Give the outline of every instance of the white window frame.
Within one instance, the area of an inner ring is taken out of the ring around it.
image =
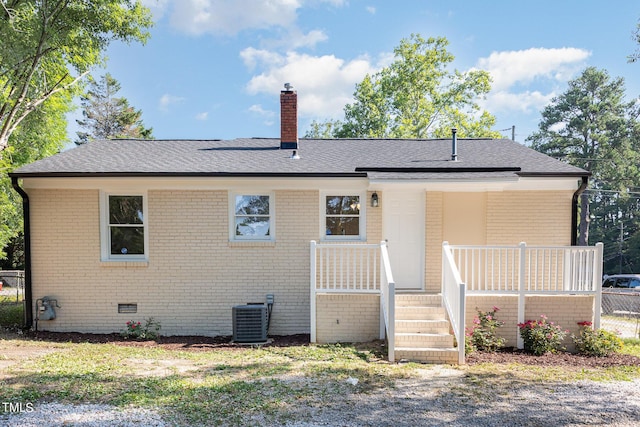
[[[100,200],[100,229],[101,251],[101,261],[148,261],[149,253],[148,207],[148,197],[146,191],[133,192],[129,191],[101,191]],[[109,219],[109,196],[135,196],[142,197],[143,205],[143,222],[141,225],[144,231],[144,254],[111,254],[111,237]]]
[[[334,191],[320,191],[320,197],[319,208],[320,212],[319,216],[320,220],[320,241],[366,241],[366,222],[367,194],[368,193],[357,190],[353,191],[343,189],[339,189]],[[326,211],[326,196],[359,196],[360,200],[359,219],[359,234],[346,236],[344,235],[326,235],[326,220],[327,216]]]
[[[271,191],[259,191],[248,190],[246,191],[233,191],[229,192],[229,240],[233,242],[249,242],[254,241],[267,242],[271,242],[275,241],[276,230],[275,223],[275,193]],[[235,233],[235,226],[236,218],[235,205],[237,196],[269,196],[269,236],[260,237],[258,236],[237,236]]]

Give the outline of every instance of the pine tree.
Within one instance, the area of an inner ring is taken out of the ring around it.
[[[625,101],[624,79],[620,78],[612,79],[605,70],[589,67],[577,78],[569,82],[569,88],[555,99],[543,110],[539,130],[527,139],[533,148],[591,172],[589,189],[583,194],[580,207],[580,226],[578,244],[584,245],[598,241],[605,243],[605,249],[616,247],[621,221],[631,234],[638,230],[638,202],[629,198],[629,192],[636,192],[640,179],[638,143],[634,133],[638,130],[637,111],[634,102]],[[590,224],[595,228],[590,237]]]
[[[130,138],[143,139],[153,139],[152,128],[146,128],[141,121],[142,111],[131,107],[126,98],[115,96],[121,89],[120,83],[108,73],[97,81],[93,81],[87,94],[81,98],[84,119],[76,121],[87,132],[77,132],[78,138],[74,143],[81,145],[96,139]]]

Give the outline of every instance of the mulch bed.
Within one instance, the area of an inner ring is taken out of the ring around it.
[[[563,352],[555,354],[549,353],[541,356],[537,356],[514,348],[508,348],[494,353],[478,352],[474,352],[466,357],[467,364],[493,363],[504,364],[518,363],[518,364],[542,366],[558,366],[592,368],[602,368],[618,366],[640,366],[640,358],[630,355],[620,354],[616,354],[606,357],[595,357]]]
[[[200,336],[162,336],[156,341],[138,341],[125,339],[118,334],[65,333],[40,331],[36,332],[31,331],[24,334],[28,338],[41,341],[84,343],[112,343],[116,345],[139,347],[156,347],[169,350],[204,351],[218,349],[234,349],[240,351],[251,347],[250,344],[231,343],[231,336],[208,337]],[[603,368],[617,366],[640,366],[640,357],[622,354],[615,354],[608,357],[592,357],[569,353],[546,354],[541,356],[536,356],[514,348],[507,348],[494,353],[475,352],[465,357],[468,365],[486,363],[509,364],[517,363],[526,365],[579,367],[586,368]],[[281,336],[271,336],[268,342],[260,345],[267,347],[282,347],[308,345],[310,338],[308,334]],[[381,343],[376,342],[375,350],[379,351]],[[362,348],[369,348],[364,344]]]
[[[86,343],[111,343],[118,345],[136,347],[156,347],[169,350],[179,350],[202,351],[216,349],[241,349],[251,348],[252,344],[238,343],[231,343],[232,337],[228,336],[207,337],[203,336],[162,336],[156,340],[141,341],[123,338],[119,333],[107,334],[73,333],[38,331],[30,331],[24,335],[29,338],[40,341]],[[270,336],[268,342],[260,345],[266,347],[274,346],[281,347],[305,345],[309,344],[310,338],[308,334],[297,334],[299,335],[276,336]]]

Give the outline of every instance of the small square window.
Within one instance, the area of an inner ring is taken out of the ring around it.
[[[269,195],[249,195],[243,194],[233,196],[233,211],[232,232],[231,234],[232,240],[273,240],[273,228],[272,197]]]
[[[332,240],[351,239],[361,239],[364,234],[363,231],[364,227],[362,213],[361,195],[356,194],[352,195],[327,195],[323,196],[324,238]]]

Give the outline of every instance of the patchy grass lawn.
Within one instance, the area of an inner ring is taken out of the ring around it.
[[[167,419],[179,425],[210,425],[281,424],[299,419],[298,407],[321,408],[329,402],[348,399],[349,395],[393,391],[397,383],[407,380],[425,383],[433,380],[428,373],[439,368],[428,365],[387,363],[373,347],[353,345],[303,345],[283,347],[224,348],[207,351],[168,350],[159,347],[85,343],[64,343],[24,339],[13,335],[0,336],[0,395],[5,402],[28,402],[97,403],[125,407],[130,405],[157,410]],[[446,367],[460,373],[455,384],[445,383],[439,385],[464,395],[489,397],[498,388],[528,384],[588,379],[599,381],[627,381],[640,378],[640,366],[623,366],[595,369],[573,369],[506,364],[484,363],[459,367]],[[627,340],[624,351],[640,356],[640,340]]]
[[[638,357],[640,357],[640,339],[626,338],[627,339],[623,339],[624,347],[622,353],[632,355]]]
[[[321,406],[326,398],[353,393],[366,393],[372,390],[393,386],[394,380],[410,376],[414,365],[387,364],[370,351],[342,345],[251,348],[193,352],[164,350],[157,348],[124,346],[112,344],[91,344],[51,343],[14,339],[0,341],[0,353],[11,354],[6,350],[16,346],[33,351],[34,357],[18,360],[6,367],[4,377],[0,379],[0,393],[4,401],[22,402],[53,401],[67,403],[103,403],[121,406],[131,405],[158,408],[162,414],[180,424],[201,425],[215,425],[223,422],[242,426],[244,420],[259,417],[267,423],[286,422],[295,405]]]

